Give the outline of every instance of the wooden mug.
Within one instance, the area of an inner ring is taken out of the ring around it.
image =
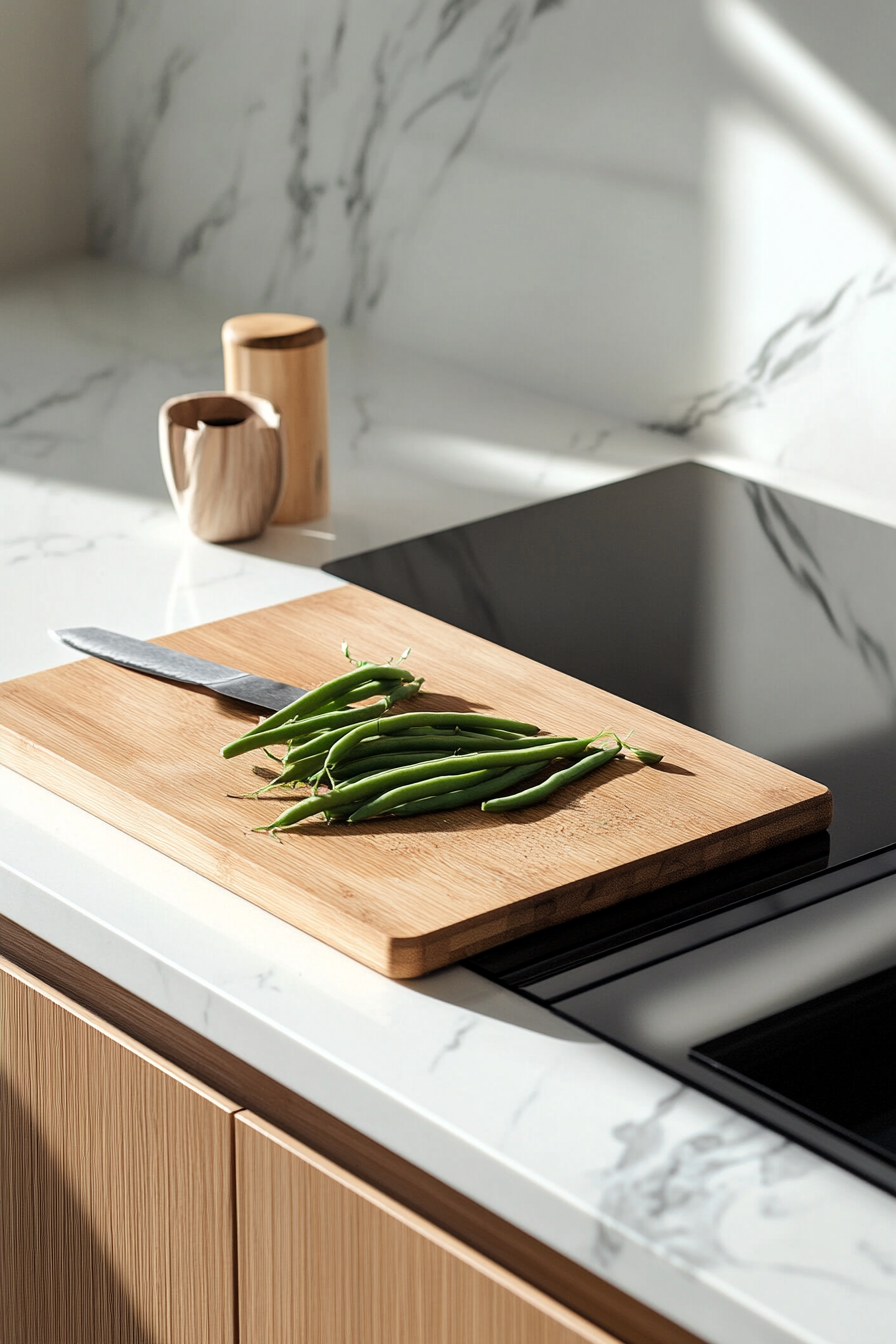
[[[245,393],[238,396],[219,392],[205,392],[168,399],[159,411],[159,434],[162,465],[167,485],[178,515],[197,536],[212,543],[245,540],[260,535],[274,514],[282,493],[283,477],[279,414],[269,401]]]

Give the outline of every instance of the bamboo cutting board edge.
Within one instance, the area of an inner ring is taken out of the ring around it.
[[[216,829],[195,811],[190,825],[154,805],[146,780],[142,797],[127,770],[101,777],[59,753],[45,744],[53,738],[38,721],[45,702],[62,714],[63,691],[82,698],[81,718],[61,725],[73,758],[81,755],[79,731],[93,730],[100,751],[117,745],[102,738],[94,706],[107,696],[141,704],[144,719],[167,715],[184,730],[198,725],[219,746],[240,719],[219,709],[223,702],[88,660],[8,683],[0,700],[0,757],[4,763],[267,910],[392,977],[409,978],[494,945],[825,828],[831,816],[829,791],[800,776],[390,601],[349,586],[158,639],[157,643],[234,662],[239,648],[253,647],[252,669],[279,678],[288,674],[281,645],[293,648],[298,634],[315,677],[332,663],[330,644],[337,631],[383,642],[410,631],[422,647],[429,643],[435,678],[464,689],[479,676],[498,707],[517,714],[534,682],[560,717],[580,702],[639,717],[662,730],[705,779],[692,777],[680,798],[716,816],[712,832],[696,834],[692,816],[674,817],[675,781],[643,778],[631,797],[664,834],[661,847],[643,849],[632,862],[620,861],[618,837],[604,831],[611,854],[602,872],[594,817],[600,817],[599,790],[531,826],[478,830],[480,813],[465,827],[424,832],[402,848],[428,850],[437,886],[421,895],[418,882],[430,874],[380,837],[349,844],[331,832],[327,851],[319,838],[284,860],[259,847],[248,848],[230,822]],[[391,864],[395,899],[377,907],[383,875],[366,871],[363,863]],[[542,886],[526,885],[531,859]],[[724,805],[718,807],[713,788],[725,786]],[[718,824],[734,815],[742,818],[731,826]],[[749,810],[761,798],[766,809]]]

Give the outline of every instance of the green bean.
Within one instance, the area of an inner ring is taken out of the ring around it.
[[[371,705],[363,705],[353,710],[347,707],[361,697],[356,694],[328,706],[321,714],[285,725],[284,729],[294,728],[300,730],[296,737],[338,727],[345,729],[383,715],[398,701],[417,694],[422,684],[422,678],[409,683],[399,683],[394,690],[383,695]],[[371,693],[382,690],[384,683],[371,683]],[[365,692],[369,689],[364,685],[360,690]]]
[[[606,764],[619,754],[622,747],[618,746],[588,753],[584,758],[571,766],[554,772],[548,779],[516,794],[492,798],[482,802],[481,807],[484,812],[500,812],[517,809],[533,805],[542,801],[562,786],[586,775],[592,771]]]
[[[356,668],[319,686],[313,690],[306,692],[290,705],[270,716],[255,728],[248,730],[244,737],[252,736],[262,729],[268,730],[294,719],[304,718],[330,704],[351,691],[357,696],[357,688],[372,680],[390,682],[396,680],[410,682],[415,680],[413,673],[406,669],[384,665],[370,665]]]
[[[391,705],[416,695],[420,692],[425,679],[422,677],[415,677],[411,681],[403,683],[395,687],[393,691],[388,692],[387,697]]]
[[[524,741],[531,740],[532,735],[527,735],[496,729],[482,731],[470,729],[464,729],[464,735],[486,743],[495,744],[499,742],[518,741]],[[447,730],[430,730],[447,737],[449,734]],[[420,732],[427,732],[423,728]]]
[[[347,707],[359,701],[386,694],[390,683],[380,680],[371,680],[362,683],[353,688],[348,692],[331,700],[328,704],[336,709]]]
[[[323,814],[328,823],[339,820],[346,819],[355,808],[355,804],[349,804],[336,807],[332,809],[325,809]]]
[[[480,800],[531,777],[541,769],[543,763],[536,763],[506,771],[497,776],[484,781],[479,785],[438,795],[432,795],[392,809],[391,815],[400,816],[411,816],[436,811],[455,809]]]
[[[278,725],[271,729],[265,727],[267,720],[263,724],[222,747],[220,753],[226,760],[253,750],[290,741],[295,730],[294,722]]]
[[[426,749],[441,750],[444,755],[451,755],[455,742],[462,740],[459,735],[428,736],[399,732],[391,732],[369,737],[360,741],[349,755],[353,758],[383,750],[409,750]],[[374,727],[378,728],[385,720],[380,719]]]
[[[328,710],[311,718],[297,721],[294,725],[303,735],[338,727],[348,728],[384,713],[389,706],[389,700],[383,696],[372,705],[365,705],[355,709]]]
[[[523,738],[493,741],[489,739],[465,734],[447,735],[443,737],[413,736],[402,734],[393,734],[363,741],[352,751],[341,757],[341,763],[372,759],[381,754],[397,751],[434,751],[446,757],[457,755],[468,755],[487,750],[502,750],[516,751],[529,749],[534,745],[562,744],[577,739],[554,737]]]
[[[317,754],[321,751],[327,752],[331,746],[342,738],[347,730],[340,727],[311,736],[306,741],[293,739],[284,759],[286,764],[290,764],[295,761],[304,757]]]
[[[538,734],[538,727],[510,720],[472,714],[427,713],[413,712],[401,714],[360,725],[346,733],[342,740],[332,746],[328,766],[333,765],[340,757],[349,753],[358,743],[373,735],[399,732],[417,726],[454,727],[496,726],[520,732],[528,736]]]
[[[377,693],[390,683],[376,682],[356,687],[353,693],[339,701],[331,702],[321,707],[323,712],[310,717],[291,719],[281,722],[279,713],[271,716],[239,738],[223,747],[220,754],[227,759],[264,746],[293,741],[329,726],[326,719],[336,726],[342,714],[347,728],[385,713],[394,703],[417,694],[423,679],[415,679],[408,683],[391,683],[395,688],[375,704],[355,710],[343,709],[354,700]]]
[[[385,754],[391,755],[401,751],[402,746],[407,743],[404,754],[417,753],[422,760],[429,754],[433,756],[448,756],[461,752],[471,752],[483,749],[483,744],[496,745],[488,736],[462,733],[447,733],[425,736],[400,733],[383,736],[363,741],[343,761],[360,763],[370,758]],[[289,765],[327,749],[341,738],[345,730],[336,727],[327,732],[320,732],[306,740],[294,739],[284,758],[284,764]],[[511,740],[498,739],[501,749],[518,749],[536,743],[540,745],[555,741],[562,742],[574,740],[569,738],[534,738],[518,737]]]
[[[442,774],[461,774],[474,768],[485,769],[514,766],[548,761],[557,756],[581,755],[594,739],[583,738],[540,746],[533,744],[526,752],[498,750],[470,755],[443,758],[379,773],[375,776],[341,785],[326,796],[335,804],[366,799],[375,793],[421,780],[437,777],[434,772]],[[267,826],[255,828],[259,830],[271,830],[289,827],[326,807],[326,798],[318,797],[305,800],[289,809]],[[327,760],[327,768],[334,749],[330,748]]]
[[[467,789],[499,774],[503,775],[503,771],[480,769],[456,776],[450,776],[420,781],[389,790],[374,797],[351,814],[348,819],[351,824],[392,810],[396,806],[442,793],[447,793],[458,788]]]
[[[288,765],[299,755],[310,755],[321,738],[329,738],[326,748],[338,740],[346,729],[341,727],[339,731],[325,732],[321,730],[311,733],[305,738],[286,738],[281,728],[274,728],[271,737],[274,742],[282,743],[288,748],[282,762]],[[252,738],[228,743],[227,758],[234,757],[261,747],[262,751],[268,749],[265,734],[259,734],[257,738]]]
[[[524,736],[536,736],[540,730],[537,726],[501,717],[470,712],[446,712],[434,711],[422,712],[412,711],[394,716],[389,722],[403,722],[405,727],[422,727],[451,729],[456,728],[509,730]]]
[[[437,736],[412,735],[403,733],[391,733],[365,739],[357,744],[354,749],[342,756],[341,760],[356,760],[390,751],[417,751],[432,750],[448,757],[461,751],[475,751],[485,749],[484,739],[460,734]],[[489,746],[502,749],[517,745],[502,740],[489,742]],[[532,739],[519,739],[523,743],[531,743]]]
[[[510,740],[514,740],[524,736],[532,736],[532,734],[524,734],[504,729],[492,727],[486,731],[482,731],[483,736]],[[480,730],[469,729],[471,732]]]
[[[401,682],[378,680],[363,683],[345,695],[334,700],[326,708],[338,709],[375,696],[385,696],[394,703],[418,692],[423,679],[415,679],[407,683]]]
[[[262,749],[268,746],[280,744],[290,741],[288,724],[265,732],[256,732],[252,736],[246,735],[225,745],[221,750],[221,757],[229,759],[253,750]]]
[[[481,731],[462,726],[449,728],[431,727],[423,726],[402,729],[402,735],[407,737],[430,736],[447,742],[453,737],[459,734],[480,741],[494,744],[501,741],[512,740],[529,740],[526,736],[516,733],[489,731]],[[407,715],[394,717],[409,717]]]
[[[443,758],[443,753],[435,752],[395,752],[393,753],[383,753],[373,757],[365,757],[356,761],[354,757],[347,758],[335,768],[332,778],[336,781],[343,781],[363,775],[382,773],[387,770],[404,766]]]

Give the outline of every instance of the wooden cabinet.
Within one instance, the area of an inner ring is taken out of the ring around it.
[[[629,1344],[699,1344],[695,1337],[423,1173],[203,1039],[0,917],[0,946],[27,962],[29,972],[0,956],[0,1344],[475,1344],[619,1344],[616,1336],[589,1322],[602,1319]],[[101,1016],[45,984],[33,972],[52,976],[69,994],[83,996]],[[254,1113],[259,1106],[313,1145],[298,1140]],[[194,1072],[234,1094],[234,1102],[195,1078]]]
[[[235,1297],[233,1245],[232,1104],[6,960],[0,961],[0,1344],[210,1344],[235,1344]]]
[[[240,1344],[466,1344],[616,1344],[612,1337],[320,1155],[245,1110],[235,1117]]]

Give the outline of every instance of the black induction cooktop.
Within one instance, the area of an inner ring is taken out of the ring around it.
[[[497,948],[470,961],[471,967],[661,1066],[896,1191],[896,1070],[890,1009],[896,1006],[896,819],[896,530],[698,464],[681,464],[335,562],[327,570],[823,782],[834,794],[831,830]]]

